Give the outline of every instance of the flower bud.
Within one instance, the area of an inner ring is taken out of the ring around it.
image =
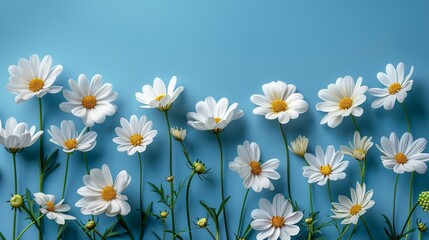
[[[418,229],[420,232],[424,232],[427,231],[427,227],[425,223],[419,222],[418,225]]]
[[[168,216],[168,212],[166,211],[161,211],[160,214],[161,219],[162,218],[166,218]]]
[[[88,230],[91,230],[95,228],[96,227],[96,223],[94,221],[90,220],[85,224],[85,228]]]
[[[180,128],[180,131],[178,127],[173,127],[175,128],[170,128],[170,132],[175,139],[176,140],[180,142],[184,141],[185,138],[187,133],[186,129],[184,129]]]
[[[23,206],[24,202],[23,197],[21,195],[17,194],[16,194],[12,196],[9,202],[10,202],[10,206],[13,208],[21,208],[19,207]]]
[[[313,218],[310,217],[305,219],[306,224],[310,224],[313,223]]]
[[[207,225],[207,218],[202,218],[198,220],[197,225],[201,228],[205,228]]]
[[[291,142],[291,147],[288,148],[295,154],[302,158],[304,158],[304,156],[307,151],[307,150],[309,139],[304,136],[299,135],[295,140]]]
[[[175,179],[174,178],[173,176],[170,176],[166,177],[166,179],[167,182],[171,182]]]
[[[194,166],[194,171],[198,174],[204,174],[206,171],[205,165],[202,163],[198,161],[196,161],[195,163],[194,161],[193,168]]]
[[[424,211],[429,212],[429,191],[425,191],[425,192],[420,193],[418,199],[418,203],[422,208]]]

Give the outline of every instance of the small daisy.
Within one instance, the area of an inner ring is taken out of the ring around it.
[[[32,194],[34,195],[34,200],[37,204],[41,206],[39,209],[41,213],[46,215],[47,218],[51,220],[55,220],[56,223],[60,225],[64,225],[65,224],[65,220],[76,220],[76,218],[70,215],[64,214],[64,212],[66,212],[70,210],[71,209],[69,205],[65,204],[63,204],[64,200],[64,199],[59,202],[60,203],[55,204],[55,197],[54,195],[46,194],[40,192]]]
[[[306,152],[304,156],[309,166],[303,166],[303,176],[309,178],[307,183],[312,183],[317,182],[318,185],[325,185],[328,180],[335,181],[343,179],[347,176],[344,172],[347,167],[349,163],[348,161],[342,161],[343,157],[343,153],[340,151],[336,151],[333,145],[328,146],[325,154],[322,149],[321,146],[317,145],[315,150],[316,156]]]
[[[236,109],[238,104],[234,103],[228,107],[228,98],[221,98],[218,103],[213,97],[208,97],[203,101],[199,101],[196,105],[196,112],[191,112],[187,113],[188,125],[189,125],[198,130],[204,131],[208,130],[217,133],[221,132],[231,121],[241,118],[244,114],[241,109]]]
[[[296,224],[299,223],[303,216],[303,213],[300,211],[293,212],[293,208],[289,201],[285,199],[283,195],[279,193],[280,194],[275,195],[272,203],[268,200],[264,198],[260,198],[259,205],[260,209],[255,209],[251,212],[251,216],[253,220],[251,223],[251,227],[255,230],[260,231],[255,238],[258,240],[268,239],[273,240],[277,239],[286,240],[290,240],[292,235],[293,237],[299,233],[300,229]]]
[[[400,103],[404,101],[407,96],[407,92],[411,90],[414,81],[410,79],[414,69],[414,67],[412,66],[408,75],[404,79],[404,65],[402,62],[397,65],[396,69],[392,64],[387,64],[386,69],[386,73],[382,72],[377,73],[377,79],[387,88],[373,88],[369,89],[369,93],[378,98],[370,106],[375,109],[382,106],[386,110],[390,110],[394,107],[396,100]]]
[[[69,80],[71,91],[67,90],[62,91],[64,96],[68,102],[60,103],[60,109],[65,112],[69,112],[78,117],[82,118],[83,122],[87,127],[91,127],[96,123],[103,123],[107,116],[113,116],[117,110],[117,106],[111,103],[118,97],[118,94],[112,90],[112,85],[108,83],[104,84],[102,82],[102,76],[98,74],[94,75],[90,82],[84,74],[79,75],[77,84],[73,79]]]
[[[177,80],[176,76],[173,76],[170,81],[167,90],[164,82],[160,78],[156,77],[153,83],[153,87],[149,85],[143,85],[142,92],[138,92],[135,94],[137,101],[143,104],[142,108],[156,108],[162,111],[170,110],[172,104],[177,98],[184,89],[181,85],[176,90],[175,87]]]
[[[353,143],[349,142],[350,146],[350,148],[342,145],[340,148],[343,153],[344,154],[349,155],[356,159],[357,160],[364,160],[366,157],[367,153],[372,146],[373,146],[372,137],[369,137],[365,136],[361,138],[360,134],[357,130],[356,132],[355,130]]]
[[[381,137],[381,146],[377,145],[376,146],[384,155],[380,157],[382,161],[384,167],[388,169],[392,169],[396,173],[401,174],[405,172],[413,172],[415,171],[421,174],[425,173],[427,169],[427,166],[425,162],[429,161],[429,153],[422,153],[426,146],[427,141],[423,138],[416,139],[414,142],[413,136],[407,132],[403,134],[400,140],[398,138],[396,134],[393,131],[390,135],[390,140],[386,137]]]
[[[341,195],[338,197],[339,203],[332,203],[333,209],[331,209],[335,216],[330,216],[335,219],[345,219],[340,223],[345,225],[353,223],[353,224],[357,224],[359,217],[365,214],[367,210],[373,206],[375,202],[371,199],[373,195],[373,190],[366,191],[366,187],[365,183],[361,186],[358,181],[356,185],[356,190],[350,187],[351,199],[345,196]]]
[[[261,189],[267,188],[274,191],[274,187],[271,182],[270,179],[276,180],[280,178],[280,174],[275,170],[279,167],[280,163],[278,159],[271,159],[261,165],[260,158],[260,151],[259,146],[255,142],[249,143],[249,141],[245,141],[242,145],[237,145],[237,152],[238,156],[233,160],[235,161],[229,163],[229,168],[234,171],[239,173],[240,176],[243,180],[243,184],[245,188],[252,188],[255,192],[259,192],[263,190]]]
[[[48,133],[53,137],[49,140],[53,143],[63,148],[63,151],[67,153],[71,153],[76,150],[83,152],[87,152],[91,150],[95,147],[96,143],[97,133],[93,131],[86,132],[87,128],[85,128],[81,131],[79,135],[78,134],[75,127],[73,121],[65,121],[65,120],[61,122],[61,129],[53,125],[52,124]]]
[[[365,93],[368,89],[367,86],[362,86],[362,79],[360,76],[355,83],[352,77],[348,76],[342,78],[338,78],[335,84],[329,84],[327,89],[323,89],[318,92],[318,97],[325,102],[321,102],[316,105],[316,110],[328,113],[321,120],[320,124],[325,124],[327,123],[329,127],[334,128],[338,126],[342,122],[343,118],[350,115],[354,116],[359,117],[363,114],[363,110],[360,105],[365,102],[366,98]]]
[[[187,134],[187,130],[185,129],[180,128],[180,131],[178,127],[173,127],[175,128],[170,128],[170,132],[174,138],[178,141],[183,142]]]
[[[116,149],[121,152],[127,151],[128,155],[132,155],[137,152],[141,153],[146,150],[146,146],[153,142],[153,138],[157,135],[157,131],[152,129],[152,121],[147,121],[146,116],[142,116],[139,120],[136,115],[132,115],[129,122],[125,118],[121,118],[120,121],[121,127],[116,127],[115,131],[118,136],[113,139],[113,142],[120,145]]]
[[[293,152],[293,153],[302,158],[304,158],[304,156],[307,151],[307,150],[309,139],[304,136],[299,135],[295,140],[291,142],[291,147],[288,148]]]
[[[23,122],[17,123],[16,119],[12,117],[9,117],[6,122],[4,130],[0,120],[0,144],[4,146],[9,152],[14,153],[22,151],[24,148],[29,147],[34,144],[37,140],[43,133],[43,131],[36,131],[35,125],[28,129],[27,124]]]
[[[63,69],[62,65],[57,65],[51,68],[52,62],[52,58],[49,54],[41,60],[37,54],[32,54],[28,60],[23,58],[19,59],[18,66],[14,65],[9,66],[9,71],[10,75],[8,84],[7,85],[7,89],[11,92],[18,95],[14,99],[18,104],[35,96],[41,98],[48,93],[54,94],[60,92],[63,88],[60,86],[51,86]]]
[[[296,89],[295,85],[284,83],[286,82],[279,81],[275,82],[271,82],[263,85],[262,88],[264,95],[256,94],[251,96],[251,100],[254,104],[259,105],[253,111],[254,114],[261,115],[265,115],[265,118],[270,120],[277,119],[282,124],[288,123],[290,119],[295,119],[299,117],[299,114],[305,113],[308,108],[307,102],[303,100],[303,95],[299,93],[295,93]]]
[[[127,196],[121,194],[122,191],[130,184],[131,178],[124,169],[117,176],[114,182],[108,166],[104,164],[101,169],[96,168],[91,170],[89,175],[84,175],[83,180],[85,185],[77,190],[77,193],[83,197],[74,205],[81,208],[81,213],[85,215],[98,215],[104,213],[110,217],[115,216],[118,214],[123,215],[127,215],[131,209],[130,205],[126,201],[128,200]]]

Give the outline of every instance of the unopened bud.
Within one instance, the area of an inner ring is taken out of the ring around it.
[[[20,208],[24,203],[23,197],[21,195],[17,194],[16,194],[12,196],[9,202],[10,202],[10,206],[13,208]]]

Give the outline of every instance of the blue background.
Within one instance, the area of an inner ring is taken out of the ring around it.
[[[151,84],[157,75],[167,82],[174,74],[185,89],[170,112],[172,124],[189,128],[187,140],[192,157],[202,159],[213,170],[208,182],[194,181],[192,188],[192,220],[206,215],[197,202],[201,199],[214,206],[219,203],[219,171],[218,148],[214,136],[191,129],[186,126],[186,112],[195,111],[194,104],[208,96],[226,97],[232,102],[238,102],[245,113],[244,117],[232,123],[222,134],[226,166],[237,155],[235,147],[247,139],[260,145],[263,159],[280,158],[282,179],[274,182],[276,190],[272,192],[265,190],[258,194],[251,192],[246,212],[247,222],[252,209],[258,208],[258,201],[261,196],[271,200],[276,192],[285,193],[285,153],[277,122],[251,114],[255,105],[249,99],[252,94],[262,93],[261,85],[276,79],[295,84],[309,104],[309,111],[285,126],[289,141],[302,133],[310,138],[310,151],[314,151],[315,145],[347,145],[352,138],[354,129],[351,119],[347,118],[340,126],[334,129],[319,124],[323,114],[315,110],[318,91],[342,76],[363,77],[365,86],[382,87],[376,78],[376,73],[384,70],[387,63],[405,62],[407,74],[412,64],[415,68],[413,89],[406,100],[415,137],[428,137],[429,41],[429,3],[423,1],[208,1],[22,1],[2,0],[0,4],[0,74],[1,84],[0,119],[4,122],[10,116],[38,127],[37,100],[33,99],[19,105],[14,102],[14,95],[5,90],[9,75],[7,69],[9,65],[16,65],[20,57],[29,58],[30,54],[52,55],[54,63],[64,65],[64,70],[55,83],[69,89],[68,78],[76,79],[81,72],[89,76],[102,73],[104,82],[111,82],[118,93],[118,112],[104,123],[93,128],[99,135],[96,148],[88,155],[90,168],[98,167],[107,162],[114,176],[124,168],[134,178],[125,192],[134,211],[126,217],[137,236],[138,228],[138,159],[116,151],[114,127],[119,126],[119,118],[145,114],[153,121],[159,134],[144,154],[144,180],[166,185],[164,178],[168,173],[168,134],[162,112],[152,109],[141,109],[133,94],[145,84]],[[391,215],[394,173],[382,166],[378,151],[374,146],[368,156],[367,184],[374,192],[375,205],[365,216],[376,239],[384,239],[382,213]],[[375,143],[393,131],[400,135],[406,131],[406,123],[401,106],[397,104],[392,111],[369,108],[374,97],[368,96],[363,116],[357,120],[363,135],[372,135]],[[0,153],[0,210],[2,214],[0,229],[9,239],[13,213],[6,202],[13,191],[11,155],[2,149]],[[37,144],[18,155],[19,190],[38,190]],[[86,223],[88,216],[83,216],[74,204],[79,198],[76,190],[83,185],[82,178],[85,172],[81,153],[72,156],[66,202],[72,206],[70,213]],[[226,193],[232,196],[227,208],[232,232],[236,229],[241,202],[245,191],[238,175],[226,168]],[[53,124],[58,126],[63,119],[72,119],[81,128],[82,120],[59,110],[58,105],[65,100],[61,94],[43,97],[45,129]],[[292,191],[303,207],[308,206],[306,180],[302,175],[303,162],[292,155]],[[357,162],[346,156],[350,162],[346,179],[332,184],[334,198],[340,194],[349,196],[349,187],[354,187],[359,175]],[[408,173],[400,177],[397,210],[400,218],[399,223],[403,222],[408,204]],[[46,179],[45,192],[60,195],[64,169],[63,165]],[[176,179],[183,180],[190,174],[178,145],[174,144],[174,166]],[[315,208],[329,214],[329,200],[325,187],[315,186]],[[180,196],[176,215],[179,229],[185,226],[184,191]],[[154,214],[164,209],[146,183],[144,204],[154,201]],[[428,174],[416,174],[415,194],[427,188]],[[154,239],[151,230],[160,233],[161,223],[151,219],[144,239]],[[46,239],[52,239],[57,230],[55,222],[45,220]],[[69,225],[66,239],[84,236],[74,223]],[[195,239],[208,239],[206,232],[194,229]],[[361,226],[354,239],[366,239],[366,233]],[[18,229],[22,230],[28,223],[20,213]],[[25,239],[34,239],[36,232],[35,227],[25,234]],[[56,147],[49,142],[47,133],[44,139],[46,149],[52,150]],[[113,220],[101,215],[102,229]],[[426,223],[429,218],[419,209],[419,215]],[[63,163],[66,155],[60,152],[58,160]],[[331,226],[325,229],[327,236],[334,232]]]

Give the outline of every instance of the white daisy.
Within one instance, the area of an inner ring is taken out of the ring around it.
[[[347,76],[343,78],[338,78],[335,84],[329,84],[327,89],[323,89],[318,92],[318,97],[325,102],[321,102],[316,105],[316,110],[328,113],[321,120],[320,124],[324,124],[327,123],[329,127],[334,128],[338,126],[342,121],[344,117],[351,115],[359,117],[363,114],[363,110],[360,105],[365,102],[366,98],[365,93],[368,89],[367,86],[362,86],[362,79],[360,76],[355,83],[351,76]]]
[[[261,165],[260,158],[260,151],[259,146],[255,142],[249,143],[249,141],[245,141],[242,145],[237,145],[237,152],[238,156],[233,160],[235,161],[229,163],[229,168],[234,171],[239,173],[240,176],[243,180],[243,184],[245,188],[252,188],[255,192],[259,192],[263,190],[261,189],[267,188],[274,191],[274,187],[271,182],[270,179],[276,180],[280,178],[280,174],[275,170],[279,167],[280,163],[278,159],[271,159]]]
[[[19,59],[18,66],[14,65],[9,66],[9,71],[10,75],[8,84],[7,85],[7,89],[11,92],[18,95],[14,99],[18,104],[35,96],[41,98],[48,93],[54,94],[60,92],[63,88],[60,86],[52,86],[58,75],[62,72],[63,68],[61,65],[57,65],[51,68],[52,62],[52,58],[49,54],[41,60],[37,54],[32,54],[28,60],[23,58]]]
[[[429,161],[429,153],[422,153],[426,146],[427,141],[423,138],[416,139],[414,142],[413,136],[407,132],[403,134],[400,140],[398,138],[396,134],[393,131],[390,135],[390,140],[386,137],[381,137],[381,146],[377,145],[376,146],[384,155],[380,157],[382,161],[384,167],[388,169],[392,169],[396,173],[401,174],[405,172],[411,172],[415,171],[421,174],[425,173],[427,169],[426,163],[425,162]]]
[[[260,232],[257,234],[256,239],[259,240],[267,239],[272,240],[279,239],[284,240],[288,240],[299,233],[300,229],[296,224],[302,219],[303,213],[300,211],[293,212],[293,208],[289,201],[285,199],[283,195],[279,193],[280,194],[275,195],[272,203],[268,200],[264,198],[260,198],[259,205],[260,209],[256,209],[251,212],[251,216],[253,220],[251,223],[251,227],[255,230]]]
[[[187,134],[187,130],[185,129],[180,128],[180,131],[178,127],[173,127],[175,128],[170,128],[170,132],[174,138],[178,141],[183,142]]]
[[[127,151],[128,155],[132,155],[137,152],[141,153],[146,150],[146,146],[153,142],[153,138],[157,135],[157,131],[152,129],[152,121],[147,121],[146,116],[142,116],[139,120],[136,115],[132,115],[129,122],[125,118],[121,118],[120,121],[121,127],[116,127],[115,131],[118,136],[113,139],[113,142],[120,145],[116,149],[121,152]]]
[[[41,213],[46,215],[47,218],[51,220],[55,220],[56,223],[60,225],[64,225],[65,224],[65,220],[76,220],[76,218],[70,215],[64,214],[64,212],[66,212],[70,210],[71,209],[69,205],[65,204],[63,204],[64,200],[64,199],[59,202],[55,205],[55,197],[54,195],[46,194],[40,192],[32,194],[34,195],[34,200],[37,204],[41,206],[39,209]]]
[[[9,117],[6,122],[4,130],[0,120],[0,144],[4,146],[9,152],[14,153],[21,151],[25,148],[30,146],[34,144],[37,140],[43,133],[43,131],[36,131],[35,125],[28,129],[27,124],[23,122],[17,123],[16,119],[12,117]]]
[[[84,125],[91,128],[95,123],[104,123],[106,116],[110,116],[114,115],[117,109],[117,106],[111,103],[118,97],[118,94],[112,90],[112,85],[108,83],[104,84],[102,82],[102,76],[98,74],[94,75],[90,82],[84,74],[79,75],[77,84],[73,79],[69,80],[71,91],[67,90],[63,91],[64,96],[68,102],[60,103],[60,109],[65,112],[69,112],[78,117],[82,118]]]
[[[373,206],[375,202],[371,199],[373,195],[373,190],[366,191],[366,187],[365,183],[361,186],[358,181],[356,185],[356,190],[350,187],[351,199],[345,196],[340,195],[338,199],[339,203],[332,203],[333,209],[331,209],[335,216],[330,216],[335,219],[345,219],[340,223],[346,225],[352,223],[357,224],[359,217],[365,214],[367,210]]]
[[[291,147],[288,148],[293,152],[293,153],[302,158],[304,158],[304,156],[307,151],[307,150],[309,139],[304,136],[299,135],[295,140],[291,142]]]
[[[410,79],[414,69],[414,67],[412,66],[408,75],[404,77],[404,65],[402,62],[397,65],[396,69],[392,64],[386,64],[386,73],[382,72],[377,73],[377,79],[387,88],[373,88],[369,89],[369,93],[377,98],[371,105],[372,108],[379,108],[383,106],[385,110],[390,110],[394,107],[396,100],[400,103],[404,101],[407,96],[407,92],[411,90],[414,81]]]
[[[53,137],[49,140],[53,143],[63,148],[63,151],[67,153],[71,153],[76,150],[83,152],[87,152],[91,150],[95,147],[96,143],[97,133],[93,131],[86,132],[87,128],[85,128],[81,131],[79,135],[78,134],[75,127],[73,121],[67,121],[65,120],[61,122],[61,129],[53,125],[52,124],[48,133]]]
[[[173,76],[170,81],[168,85],[168,90],[163,81],[158,77],[154,79],[153,86],[149,85],[144,85],[142,88],[142,92],[138,92],[135,94],[137,101],[143,104],[142,108],[156,108],[162,111],[170,110],[172,104],[177,98],[184,89],[181,85],[176,90],[175,87],[177,80],[176,76]]]
[[[366,157],[367,153],[372,146],[373,146],[372,137],[369,137],[365,136],[361,138],[360,132],[356,131],[355,130],[353,143],[349,142],[350,146],[350,148],[346,146],[341,145],[343,146],[340,147],[343,154],[349,155],[353,157],[358,160],[364,160]]]
[[[228,98],[221,98],[218,103],[213,97],[208,97],[203,101],[199,101],[196,105],[196,112],[191,112],[187,113],[188,125],[189,125],[198,130],[205,131],[205,130],[212,131],[216,133],[220,132],[232,121],[241,118],[245,113],[240,109],[236,109],[238,104],[234,103],[228,107]]]
[[[317,145],[315,150],[316,156],[306,152],[304,156],[309,166],[303,166],[303,176],[309,178],[307,183],[312,183],[317,182],[318,185],[325,185],[328,180],[335,181],[343,179],[347,176],[344,172],[347,167],[349,163],[348,161],[342,161],[343,157],[343,153],[340,151],[336,151],[333,145],[328,146],[325,154],[322,149],[321,146]]]
[[[295,119],[299,117],[299,114],[305,113],[308,108],[307,102],[303,100],[303,95],[299,93],[295,93],[296,89],[295,85],[284,83],[286,82],[279,81],[275,82],[271,82],[263,85],[262,88],[264,95],[256,94],[251,96],[251,101],[260,107],[254,108],[253,113],[259,115],[265,115],[265,118],[271,120],[278,119],[281,124],[285,124],[289,122],[290,119]]]
[[[120,193],[130,184],[131,178],[124,169],[117,176],[114,183],[108,166],[104,164],[101,169],[96,168],[91,170],[89,175],[84,175],[83,180],[85,185],[77,190],[77,193],[83,197],[74,205],[77,207],[81,207],[81,213],[85,215],[98,215],[104,213],[110,217],[115,216],[118,214],[123,215],[127,215],[131,209],[130,205],[125,201],[128,200],[127,196]]]

